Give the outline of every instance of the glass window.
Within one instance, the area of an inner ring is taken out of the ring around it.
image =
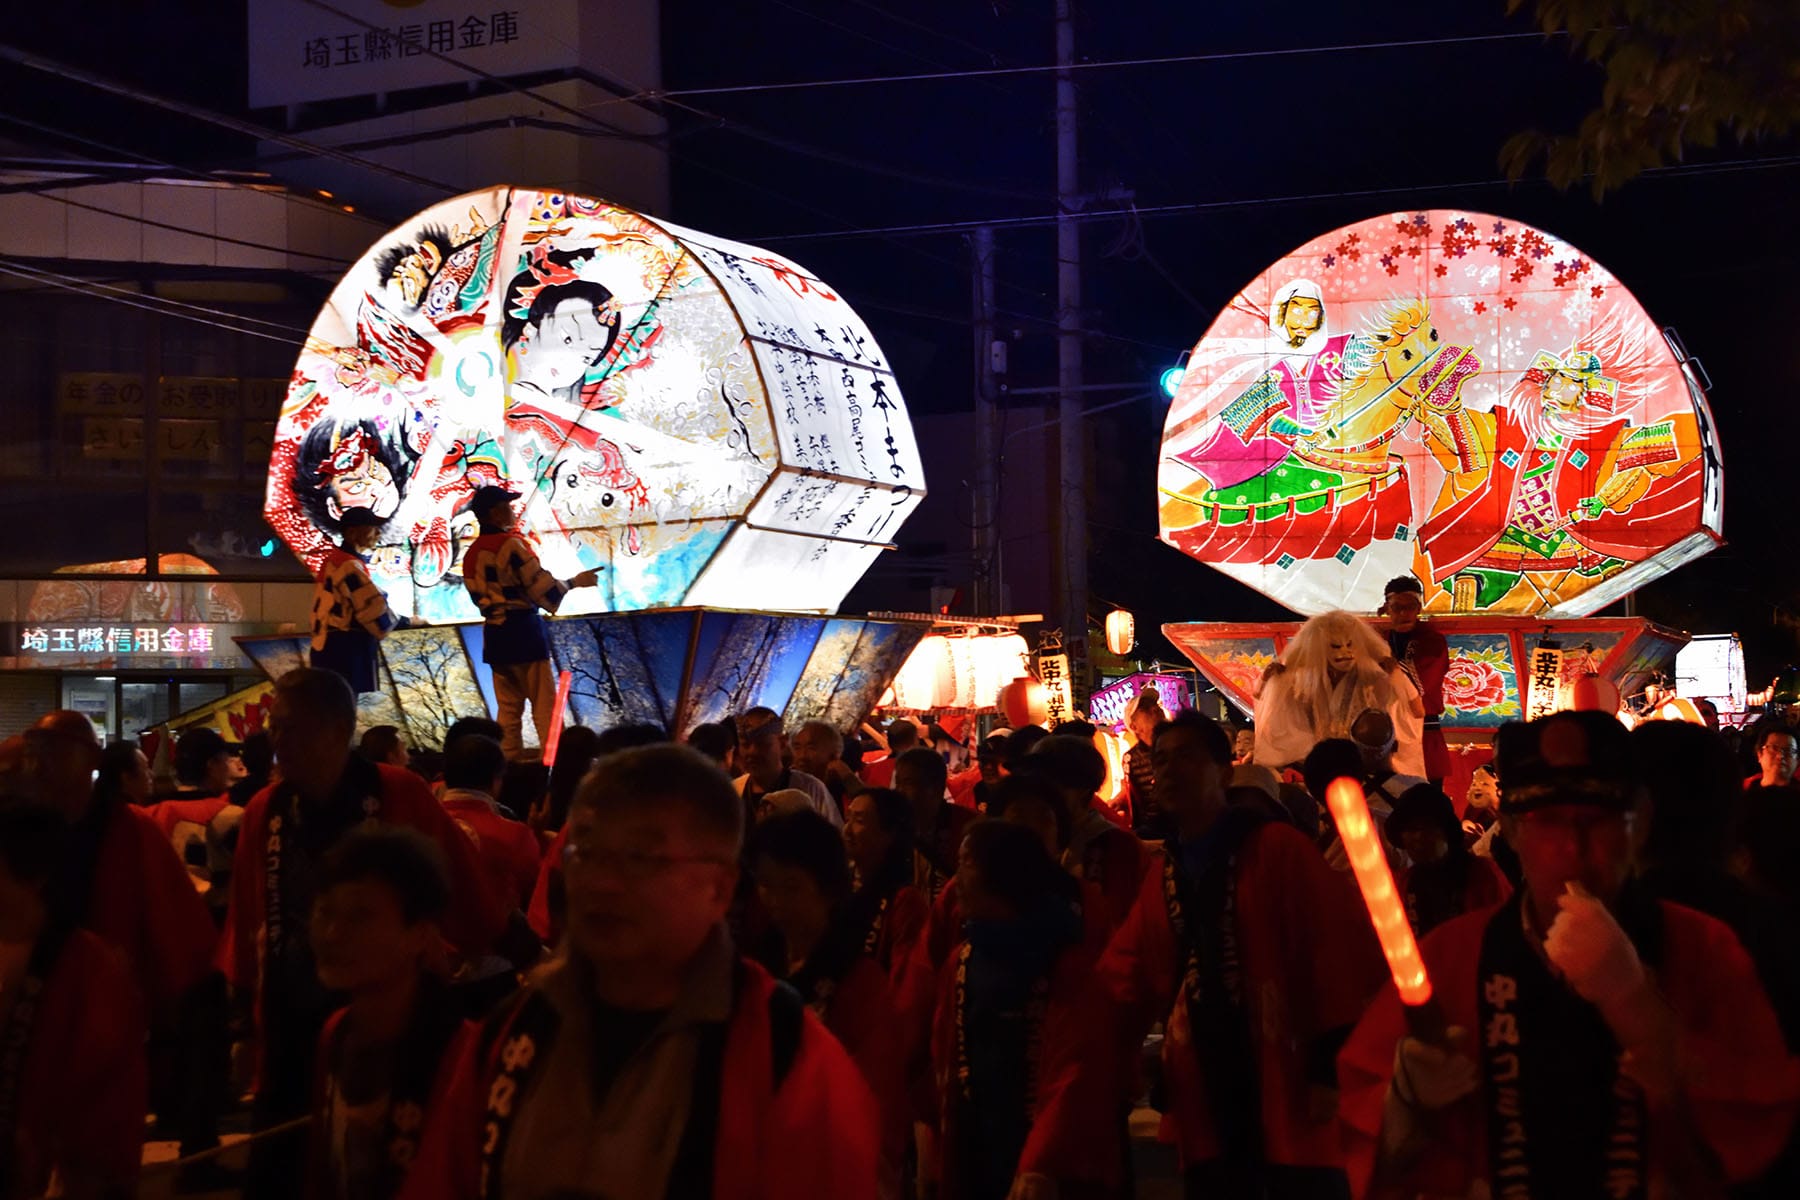
[[[170,688],[166,680],[149,681],[126,681],[120,684],[119,723],[121,737],[128,740],[137,739],[144,730],[168,720],[170,716]]]

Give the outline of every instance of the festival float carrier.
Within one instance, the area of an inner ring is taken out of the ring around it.
[[[1411,574],[1424,585],[1425,613],[1452,646],[1443,725],[1452,745],[1485,745],[1500,722],[1566,704],[1575,678],[1595,671],[1628,693],[1654,670],[1667,670],[1686,635],[1641,620],[1592,615],[1722,542],[1722,463],[1700,368],[1614,276],[1569,243],[1523,223],[1474,212],[1435,210],[1377,216],[1318,237],[1270,267],[1230,302],[1192,351],[1166,421],[1157,476],[1161,540],[1305,616],[1335,609],[1375,612],[1388,579]],[[1165,626],[1165,633],[1231,701],[1247,711],[1256,680],[1296,626],[1202,623]],[[1532,657],[1538,646],[1538,696],[1532,698]]]
[[[476,488],[501,482],[519,492],[519,529],[556,577],[597,570],[599,587],[572,591],[549,626],[554,670],[570,675],[567,715],[588,725],[650,720],[677,733],[756,704],[850,729],[882,693],[926,630],[918,623],[833,616],[838,604],[926,493],[919,453],[894,374],[869,329],[833,287],[783,256],[676,226],[597,199],[500,186],[441,202],[382,239],[349,270],[315,321],[298,360],[274,438],[265,516],[298,558],[316,570],[347,508],[368,508],[384,521],[368,570],[396,613],[412,623],[381,643],[380,691],[362,697],[363,722],[401,724],[418,744],[433,745],[455,715],[493,710],[492,681],[480,657],[482,629],[459,572],[478,525],[466,507]],[[273,677],[305,660],[304,638],[243,639],[243,649]]]

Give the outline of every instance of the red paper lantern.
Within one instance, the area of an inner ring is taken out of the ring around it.
[[[1571,688],[1572,707],[1579,711],[1599,711],[1609,713],[1617,713],[1620,702],[1619,688],[1611,681],[1597,674],[1590,673],[1576,679]]]
[[[1029,725],[1042,725],[1047,722],[1049,709],[1047,692],[1043,684],[1033,676],[1021,675],[1000,690],[999,705],[1010,726],[1016,729]]]

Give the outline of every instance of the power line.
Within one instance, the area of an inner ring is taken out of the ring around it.
[[[143,303],[123,295],[93,295],[90,281],[76,279],[72,277],[48,278],[40,274],[19,269],[0,260],[0,274],[7,274],[43,285],[77,293],[83,296],[217,328],[238,334],[259,337],[292,346],[302,345],[301,340],[211,320],[172,308],[158,297],[155,303]]]
[[[98,281],[56,272],[8,257],[0,256],[0,264],[14,268],[18,272],[26,272],[45,277],[46,281],[55,280],[81,284],[85,287],[189,310],[235,321],[242,321],[305,336],[309,333],[308,329],[277,321],[270,321],[244,314],[200,305],[147,293],[137,292]]]
[[[1314,55],[1362,51],[1534,40],[1542,42],[1565,33],[1526,32],[1448,37],[1153,57],[1073,63],[1067,70],[1084,71]],[[803,90],[838,87],[1051,74],[1061,69],[1053,63],[934,72],[680,89],[652,89],[587,107],[600,107],[614,103],[647,99]],[[322,0],[307,0],[318,5]]]
[[[1492,179],[1302,193],[1260,198],[1191,202],[1081,210],[1072,215],[1078,222],[1120,217],[1165,216],[1293,203],[1511,186],[1516,180]],[[1052,225],[1060,218],[1055,213],[1015,217],[990,217],[810,233],[763,234],[746,239],[760,245],[794,241],[812,241],[865,236],[892,237],[960,232],[984,226],[999,228],[1034,228]],[[1641,173],[1648,178],[1713,174],[1782,168],[1800,164],[1800,155],[1755,158],[1712,164],[1682,164],[1648,169]]]

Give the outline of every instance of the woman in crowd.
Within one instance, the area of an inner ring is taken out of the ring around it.
[[[923,893],[914,885],[913,811],[909,799],[893,789],[879,788],[864,791],[852,797],[846,809],[843,841],[853,873],[854,892],[845,905],[845,916],[852,929],[861,931],[861,947],[891,979],[896,980],[925,924],[930,907]]]

